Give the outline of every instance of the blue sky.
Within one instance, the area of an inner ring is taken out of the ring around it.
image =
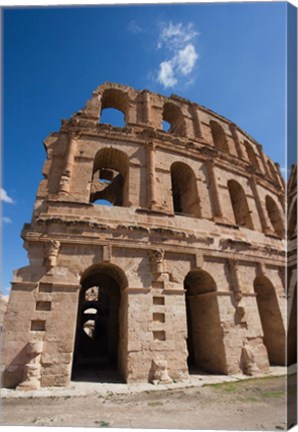
[[[39,8],[5,8],[3,15],[3,147],[2,151],[3,165],[2,188],[3,269],[2,282],[3,291],[7,292],[14,269],[28,264],[20,235],[23,224],[30,221],[37,187],[42,178],[41,171],[46,156],[42,142],[45,137],[60,128],[61,119],[70,117],[74,112],[82,108],[94,89],[104,81],[114,81],[142,89],[146,88],[167,95],[174,93],[203,105],[229,118],[260,142],[268,155],[284,168],[285,122],[285,76],[286,3],[240,3],[122,6]]]

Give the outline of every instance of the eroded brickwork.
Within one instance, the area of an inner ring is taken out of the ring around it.
[[[285,293],[284,182],[279,169],[263,152],[261,145],[232,122],[204,107],[174,95],[168,98],[148,91],[138,91],[126,86],[106,83],[97,88],[83,110],[63,122],[59,132],[51,134],[45,141],[47,156],[31,222],[25,225],[22,233],[31,263],[15,272],[4,328],[5,366],[4,385],[12,387],[25,383],[24,387],[65,386],[85,368],[98,370],[113,366],[125,382],[168,382],[185,378],[194,370],[201,369],[211,373],[254,373],[268,370],[270,364],[285,365],[286,298]],[[114,108],[124,113],[126,125],[122,128],[100,123],[101,112],[107,108]],[[168,131],[163,130],[163,120],[171,124]],[[111,205],[102,205],[100,200],[107,200]]]

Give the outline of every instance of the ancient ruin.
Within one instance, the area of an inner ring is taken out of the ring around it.
[[[222,374],[243,373],[250,375],[268,370],[269,365],[286,365],[287,302],[285,284],[285,185],[278,166],[262,150],[262,146],[232,122],[209,109],[175,95],[169,97],[113,83],[105,83],[95,90],[86,107],[62,123],[60,131],[51,134],[45,141],[47,156],[43,170],[43,178],[38,189],[31,223],[25,224],[22,234],[29,257],[29,265],[15,271],[4,326],[4,385],[8,387],[31,388],[68,385],[71,379],[78,379],[87,370],[104,380],[106,375],[99,373],[112,368],[126,382],[170,382],[184,379],[196,370]],[[125,123],[122,128],[101,123],[102,112],[109,107],[123,112]]]

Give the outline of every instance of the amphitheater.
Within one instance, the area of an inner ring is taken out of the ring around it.
[[[209,109],[175,95],[168,97],[114,83],[104,83],[95,90],[85,108],[63,121],[59,132],[52,133],[44,142],[47,154],[30,224],[25,224],[22,233],[30,264],[15,271],[3,332],[4,356],[4,386],[22,389],[68,385],[70,381],[84,375],[84,370],[93,371],[98,380],[104,380],[110,370],[118,374],[124,382],[170,382],[184,379],[197,370],[212,374],[254,373],[266,372],[271,365],[283,365],[296,359],[286,357],[286,330],[295,318],[288,319],[285,283],[285,185],[278,166],[262,150],[262,146],[235,124]],[[108,107],[124,113],[125,124],[123,128],[101,123],[101,113]]]

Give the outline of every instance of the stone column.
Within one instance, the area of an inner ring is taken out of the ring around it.
[[[198,107],[194,104],[193,104],[191,109],[193,122],[194,132],[194,136],[197,137],[201,138],[202,136],[201,128],[200,119],[198,111]]]
[[[220,202],[219,195],[218,185],[217,184],[214,171],[214,167],[215,165],[214,160],[211,159],[206,161],[206,165],[208,174],[209,184],[212,197],[211,201],[213,202],[214,220],[219,219],[223,220],[223,215]]]
[[[238,155],[241,159],[245,159],[239,139],[237,131],[237,126],[233,123],[232,122],[229,126],[233,139],[235,143],[236,148]]]
[[[148,175],[148,197],[147,204],[149,209],[151,209],[155,207],[157,203],[156,196],[156,188],[155,167],[155,145],[153,142],[149,142],[147,147],[147,151],[148,153],[147,157]]]
[[[152,122],[151,117],[151,103],[150,92],[147,90],[146,89],[143,93],[144,109],[144,120],[147,125],[151,126]]]
[[[268,226],[267,221],[262,204],[260,198],[257,188],[257,184],[255,176],[252,175],[250,178],[250,183],[254,199],[255,199],[257,209],[260,220],[261,225],[263,233],[270,233],[271,231],[270,226]]]
[[[68,150],[66,154],[64,170],[63,171],[60,182],[60,188],[59,192],[62,193],[69,193],[70,190],[70,186],[71,178],[73,171],[74,160],[77,147],[77,140],[74,135],[70,133],[69,136],[69,141]]]

